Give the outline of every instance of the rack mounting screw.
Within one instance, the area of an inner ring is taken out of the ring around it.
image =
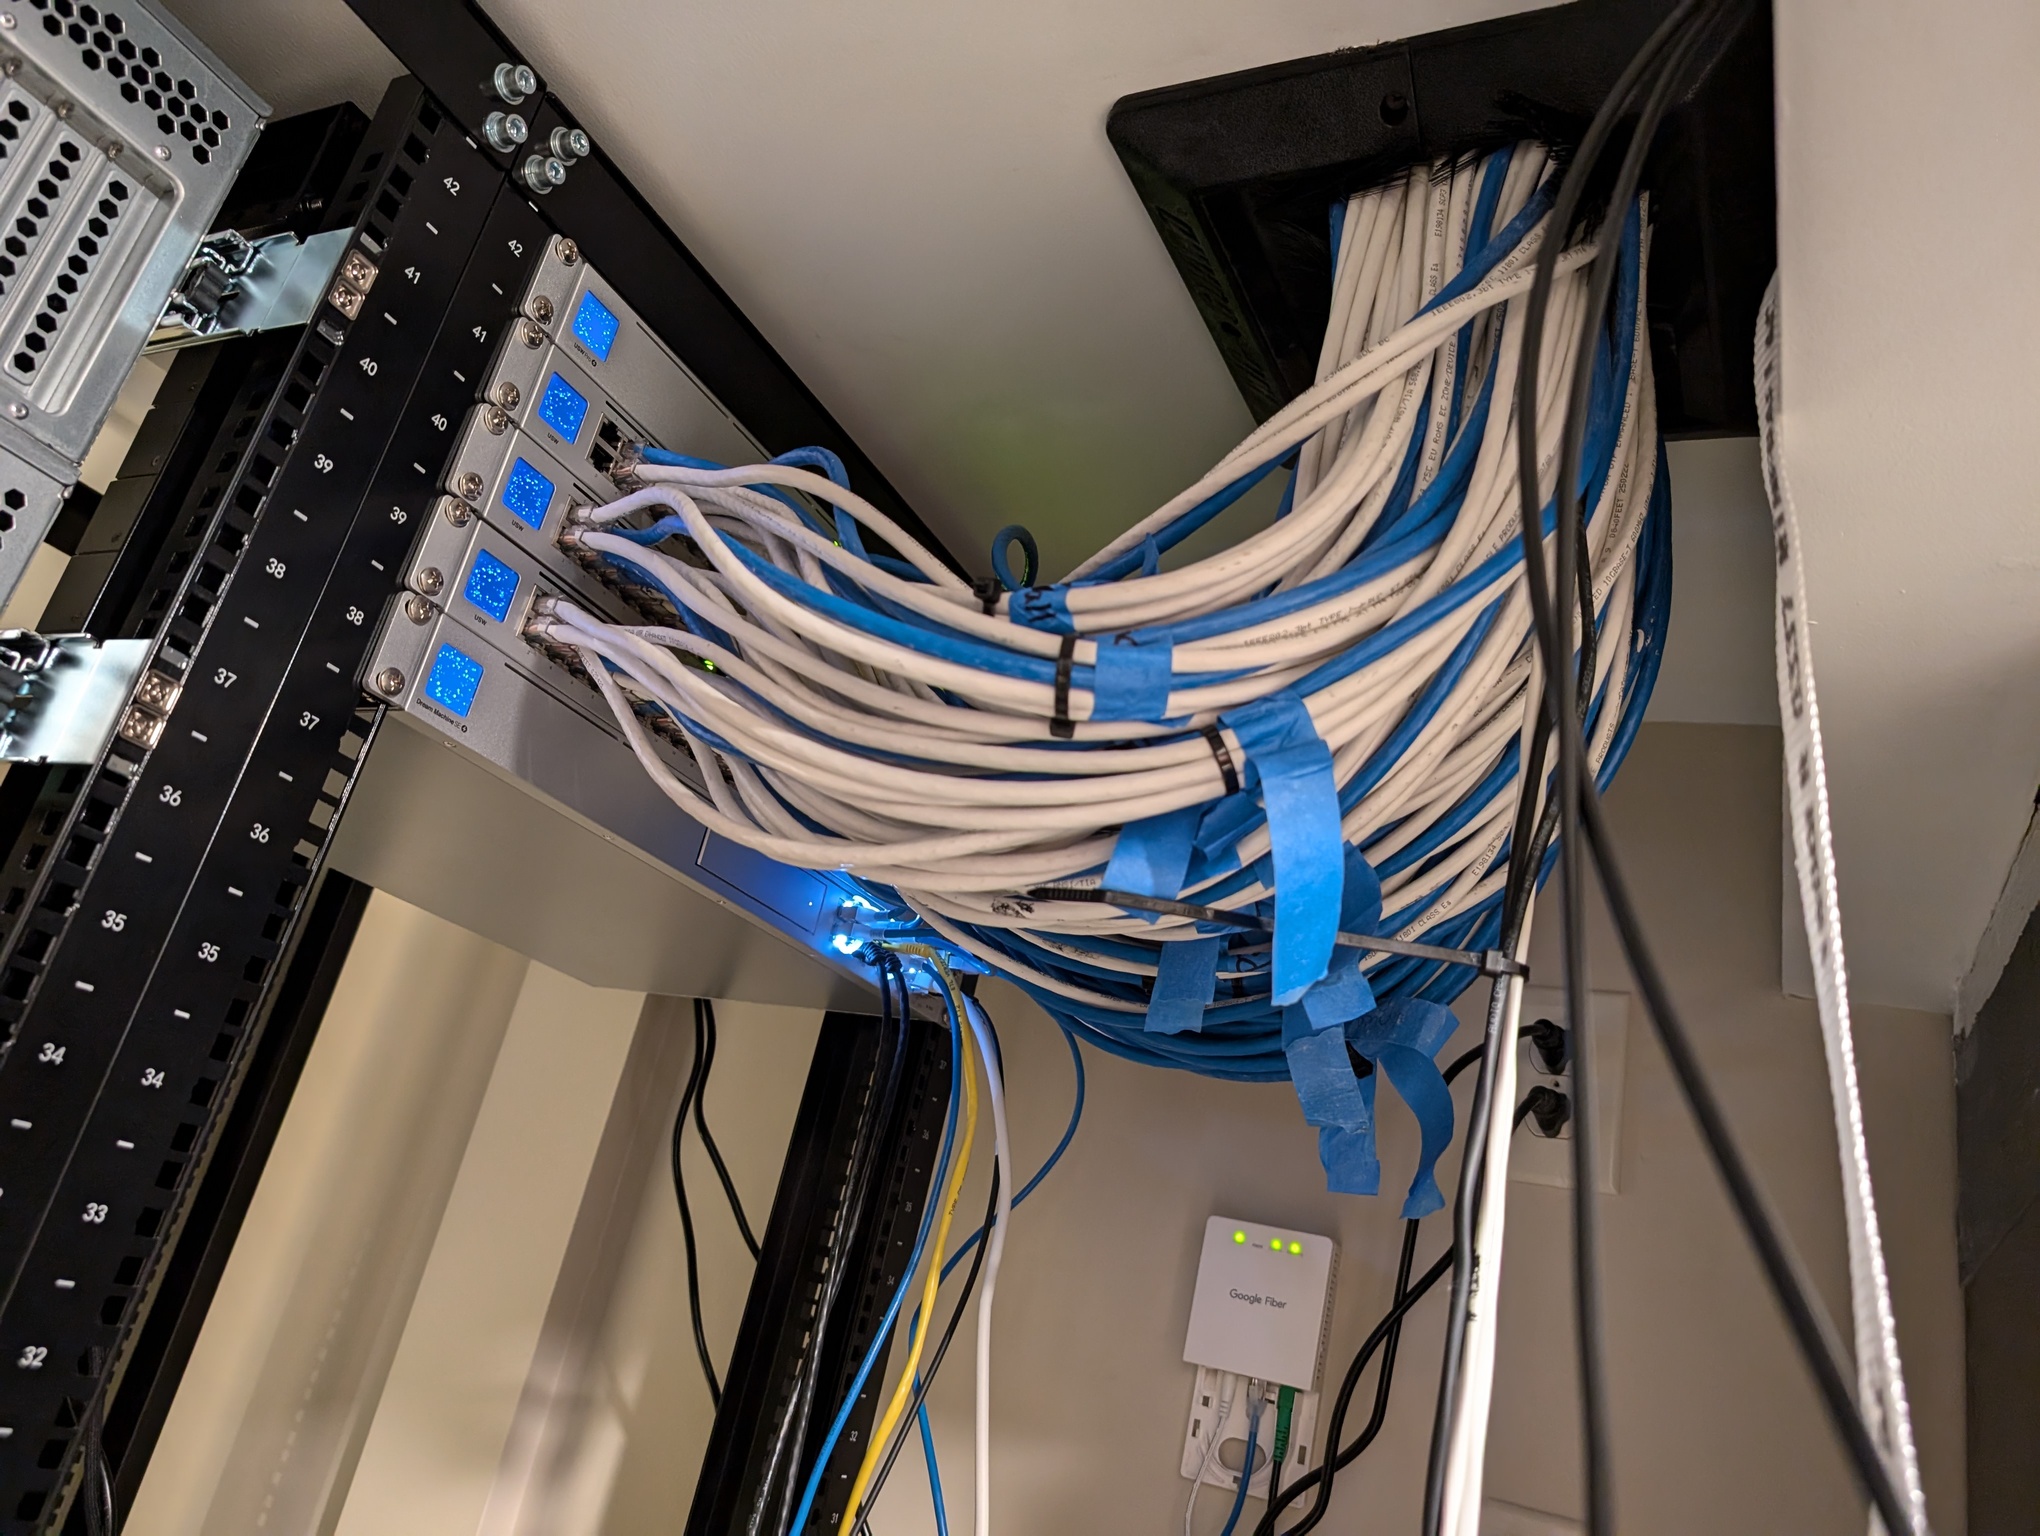
[[[534,71],[528,65],[505,63],[498,64],[493,72],[492,83],[496,95],[508,105],[517,106],[538,90],[538,81]]]
[[[557,255],[562,264],[569,266],[575,265],[580,257],[577,242],[570,238],[561,237],[557,245]]]
[[[534,297],[532,305],[533,318],[541,324],[549,323],[553,319],[554,309],[551,299],[546,295],[540,294]]]
[[[489,113],[484,121],[483,136],[492,148],[507,153],[521,145],[528,139],[528,125],[520,114],[498,110]]]
[[[375,683],[378,691],[389,696],[394,696],[402,692],[405,682],[404,674],[396,667],[388,667],[381,670],[376,676]]]
[[[563,184],[567,174],[567,165],[555,156],[533,154],[524,161],[521,174],[527,188],[538,195],[545,195]]]
[[[405,599],[404,610],[407,617],[415,624],[422,625],[429,622],[433,613],[432,606],[424,597],[414,593]]]
[[[539,325],[529,320],[525,320],[520,327],[520,337],[526,347],[534,350],[544,345],[545,333]]]
[[[592,144],[587,134],[579,128],[555,127],[549,137],[549,146],[554,156],[568,162],[587,157],[592,151]]]
[[[492,393],[496,403],[507,410],[516,407],[521,397],[520,391],[514,382],[506,379],[497,384]]]
[[[444,574],[436,567],[424,567],[417,574],[417,583],[420,590],[428,596],[436,595],[444,588]]]
[[[509,427],[511,423],[508,414],[498,406],[490,405],[485,410],[483,419],[486,430],[492,435],[502,435]]]
[[[8,417],[17,421],[26,419],[29,413],[27,407],[20,402],[10,402],[5,409]]]
[[[451,497],[441,498],[441,511],[451,525],[457,528],[464,528],[472,518],[473,514],[463,502]]]
[[[460,475],[456,482],[456,489],[460,496],[468,500],[474,500],[480,496],[484,488],[484,481],[478,472],[469,471]]]

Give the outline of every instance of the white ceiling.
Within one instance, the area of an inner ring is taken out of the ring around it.
[[[975,565],[993,529],[1018,520],[1037,531],[1050,572],[1063,569],[1204,469],[1250,420],[1104,136],[1106,110],[1127,92],[1522,10],[1513,0],[1286,0],[1275,6],[1224,0],[1034,0],[995,7],[898,0],[877,7],[806,0],[492,0],[489,9],[654,204],[944,540]],[[2040,642],[2040,523],[2023,454],[2036,403],[2022,362],[2040,355],[2040,314],[2024,278],[2040,235],[2022,149],[2040,134],[2040,9],[2016,0],[1952,0],[1931,9],[1899,0],[1778,0],[1788,453],[1806,532],[1848,935],[1859,996],[1945,1011],[2002,882],[2040,777],[2040,691],[2026,685]],[[1749,443],[1676,446],[1678,586],[1671,645],[1653,719],[1773,722],[1765,514]],[[185,21],[284,113],[349,95],[371,107],[395,65],[339,0],[169,0]]]

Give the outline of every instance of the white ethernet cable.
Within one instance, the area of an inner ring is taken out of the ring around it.
[[[1223,1372],[1219,1374],[1219,1398],[1199,1465],[1186,1504],[1183,1523],[1184,1536],[1193,1536],[1194,1512],[1199,1492],[1222,1440],[1225,1426],[1229,1419],[1241,1379],[1235,1373]],[[1250,1392],[1256,1386],[1249,1383]]]
[[[1519,975],[1508,979],[1484,1157],[1484,1182],[1474,1235],[1474,1287],[1471,1294],[1446,1463],[1440,1530],[1454,1536],[1479,1536],[1482,1521],[1484,1472],[1499,1327],[1499,1307],[1510,1159],[1517,1100],[1517,1049],[1524,981]],[[1527,957],[1535,902],[1525,912],[1515,958]]]
[[[1223,801],[1256,766],[1237,714],[1288,694],[1331,755],[1341,840],[1380,872],[1384,934],[1470,948],[1496,919],[1515,802],[1518,738],[1537,710],[1529,612],[1520,555],[1514,388],[1532,260],[1549,231],[1550,164],[1526,145],[1481,160],[1423,166],[1345,205],[1321,378],[1193,485],[1082,564],[1063,585],[984,599],[855,492],[791,463],[709,469],[652,452],[632,469],[640,489],[577,515],[577,542],[665,588],[686,625],[613,626],[562,600],[533,625],[533,636],[579,657],[662,791],[713,831],[779,860],[858,875],[922,932],[1007,974],[1084,1035],[1124,1055],[1264,1081],[1288,1075],[1278,1028],[1284,897],[1270,868],[1276,833],[1258,811],[1219,831],[1174,897],[1234,912],[1276,905],[1275,952],[1232,944],[1209,1015],[1235,1028],[1227,1038],[1142,1031],[1164,947],[1204,937],[1196,920],[1025,895],[1042,884],[1098,884],[1124,829]],[[1555,463],[1593,262],[1625,262],[1612,337],[1596,367],[1597,427],[1589,433],[1587,560],[1599,622],[1588,760],[1598,775],[1619,762],[1653,680],[1669,580],[1642,274],[1640,210],[1560,254],[1541,363],[1540,460]],[[1158,554],[1262,472],[1297,459],[1286,513],[1218,555],[1163,571]],[[1115,655],[1156,641],[1169,651],[1142,718],[1102,684]],[[1370,953],[1363,962],[1381,997],[1445,985],[1436,963]],[[653,751],[638,708],[669,715],[702,771],[699,791]],[[835,537],[794,503],[796,494],[836,511]],[[899,556],[881,563],[859,548],[859,529],[884,539]]]
[[[986,1247],[979,1294],[975,1392],[974,1490],[976,1536],[991,1536],[990,1477],[991,1438],[990,1419],[992,1372],[992,1314],[996,1286],[1012,1209],[1013,1186],[1017,1175],[1011,1152],[1002,1068],[986,1014],[973,998],[964,997],[967,1019],[978,1041],[978,1057],[985,1076],[991,1108],[1000,1185],[993,1224],[985,1237]]]

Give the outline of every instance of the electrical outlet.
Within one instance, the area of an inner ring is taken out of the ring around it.
[[[1598,1188],[1604,1193],[1617,1193],[1630,995],[1598,991],[1590,994],[1588,1012],[1594,1034],[1596,1079]],[[1565,1023],[1564,996],[1559,988],[1525,987],[1518,1035],[1516,1096],[1519,1101],[1540,1084],[1572,1096],[1571,1062],[1558,1075],[1545,1071],[1531,1028],[1541,1019]],[[1552,1137],[1540,1133],[1534,1118],[1527,1118],[1511,1140],[1510,1177],[1517,1181],[1566,1188],[1572,1185],[1571,1122]],[[1568,1056],[1576,1054],[1576,1043],[1568,1041]]]
[[[1220,1372],[1208,1367],[1198,1367],[1179,1471],[1184,1478],[1196,1480],[1202,1467],[1204,1483],[1230,1494],[1236,1489],[1244,1457],[1251,1407],[1245,1379],[1238,1382],[1230,1414],[1216,1426],[1219,1445],[1207,1464],[1204,1457],[1221,1399]],[[1290,1440],[1283,1470],[1283,1487],[1317,1467],[1316,1423],[1319,1405],[1319,1393],[1298,1391],[1292,1411]],[[1254,1498],[1267,1499],[1279,1387],[1267,1387],[1248,1490]]]

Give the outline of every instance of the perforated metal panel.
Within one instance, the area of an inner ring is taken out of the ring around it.
[[[0,0],[0,455],[58,488],[11,512],[13,527],[0,526],[0,602],[11,591],[162,310],[262,124],[268,108],[165,15],[139,0],[103,7],[77,0]]]

